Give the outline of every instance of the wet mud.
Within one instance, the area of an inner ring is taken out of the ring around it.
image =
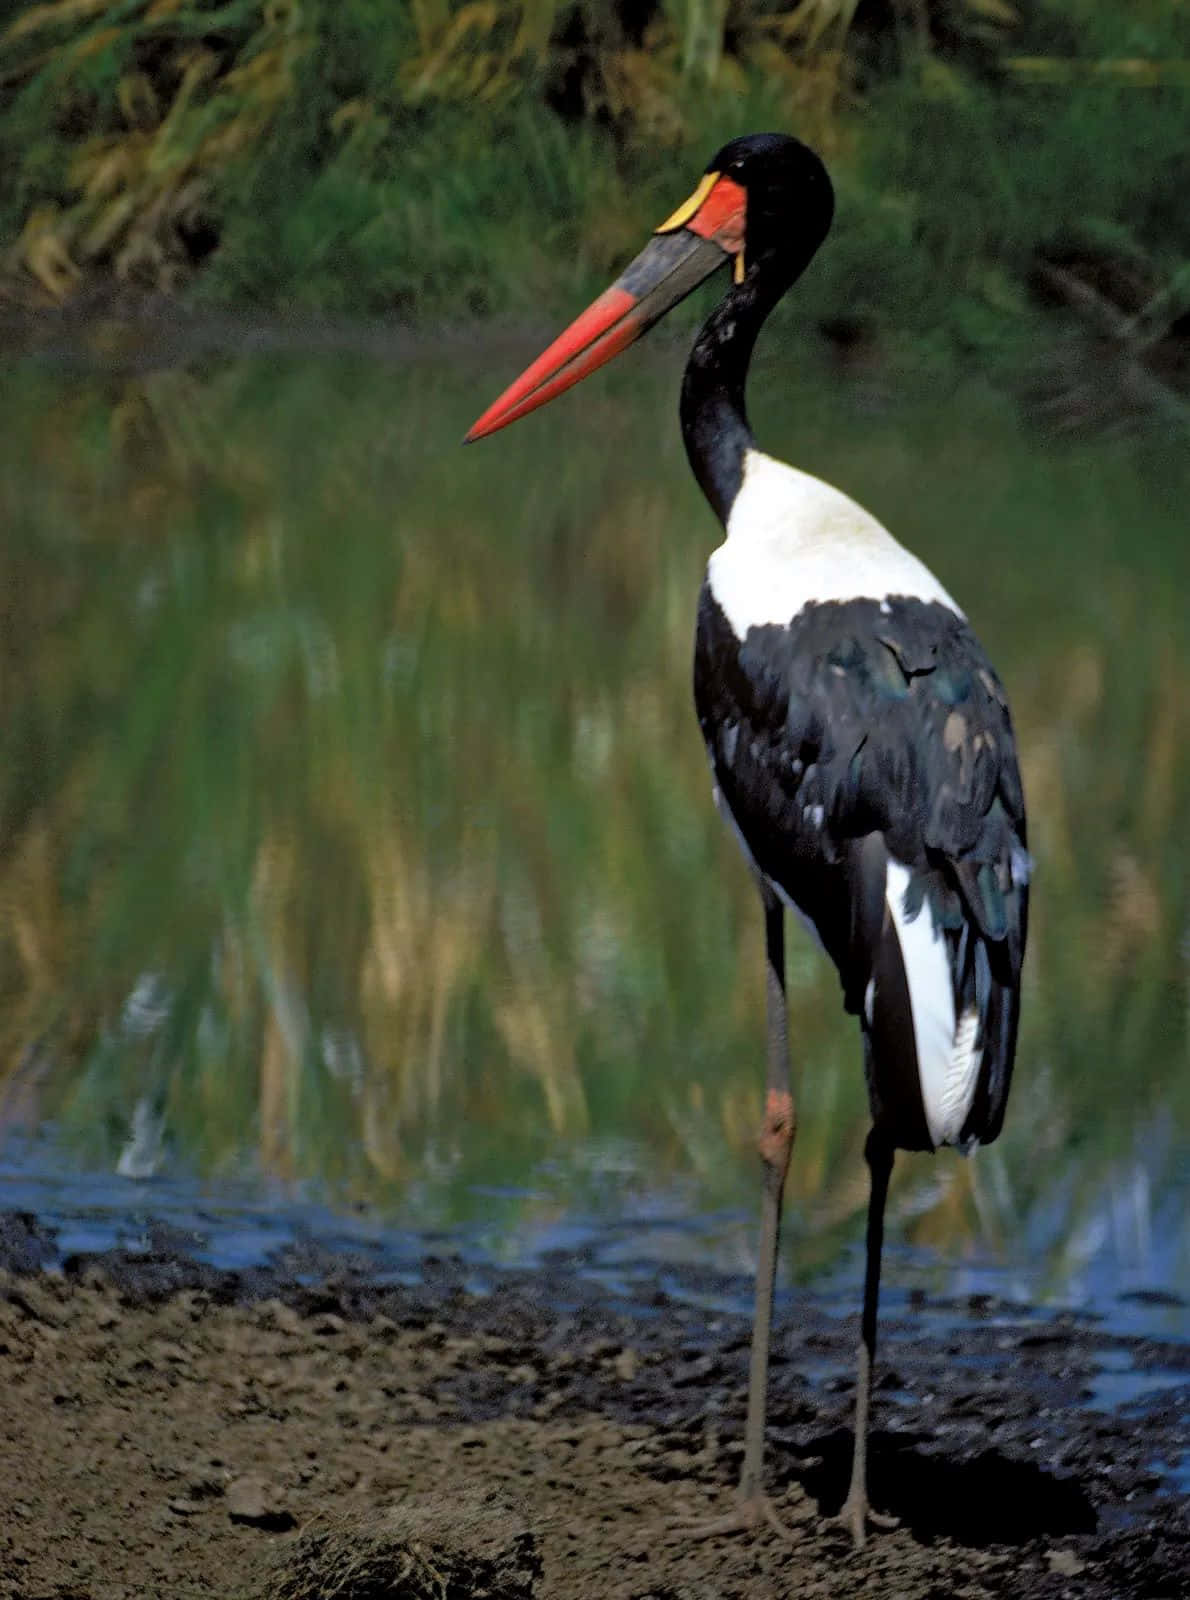
[[[770,1489],[792,1540],[769,1533],[702,1540],[673,1525],[681,1516],[709,1517],[729,1505],[741,1450],[749,1326],[740,1315],[705,1309],[727,1285],[686,1275],[680,1293],[658,1286],[629,1305],[564,1262],[530,1273],[489,1273],[481,1290],[458,1261],[426,1259],[415,1282],[378,1281],[366,1260],[296,1248],[266,1267],[231,1273],[202,1264],[169,1229],[150,1230],[144,1249],[59,1258],[52,1233],[27,1215],[0,1215],[0,1598],[10,1600],[106,1600],[158,1595],[347,1600],[606,1596],[618,1600],[747,1600],[776,1596],[1173,1598],[1190,1592],[1190,1499],[1185,1492],[1190,1347],[1104,1332],[1092,1319],[1048,1315],[985,1297],[949,1304],[923,1298],[885,1321],[871,1453],[872,1501],[901,1520],[858,1552],[832,1517],[844,1497],[850,1450],[851,1362],[857,1327],[800,1296],[778,1318],[768,1455]],[[1127,1371],[1129,1401],[1116,1409],[1096,1409],[1102,1378]]]

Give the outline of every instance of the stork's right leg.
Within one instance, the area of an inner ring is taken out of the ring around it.
[[[852,1533],[856,1546],[863,1548],[868,1522],[878,1527],[896,1527],[897,1519],[872,1511],[867,1498],[867,1433],[872,1370],[876,1344],[878,1304],[885,1204],[893,1163],[893,1148],[886,1138],[873,1129],[864,1148],[871,1179],[867,1229],[865,1282],[860,1344],[858,1351],[854,1448],[851,1482],[847,1498],[839,1514],[839,1519]]]

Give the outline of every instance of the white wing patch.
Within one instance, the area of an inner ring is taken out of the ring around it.
[[[926,903],[912,920],[906,914],[904,901],[910,878],[909,869],[890,856],[886,875],[886,900],[897,934],[910,996],[922,1099],[928,1131],[935,1147],[959,1143],[961,1131],[973,1099],[982,1059],[978,1035],[978,1014],[969,1008],[956,1020],[951,970],[945,941]]]
[[[752,626],[788,624],[807,604],[902,595],[941,603],[962,616],[961,610],[926,566],[897,542],[878,521],[849,497],[826,483],[753,449],[746,453],[742,484],[729,513],[726,540],[712,555],[707,568],[711,591],[741,640]]]
[[[959,1019],[941,1095],[941,1119],[944,1132],[943,1143],[959,1143],[961,1130],[971,1105],[978,1079],[982,1056],[979,1046],[979,1017],[974,1007],[969,1007]],[[964,1154],[970,1148],[964,1144]]]

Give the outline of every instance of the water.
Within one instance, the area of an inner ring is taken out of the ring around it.
[[[763,1072],[761,927],[754,891],[714,811],[688,687],[693,606],[715,528],[687,473],[673,417],[680,348],[639,352],[507,435],[462,451],[463,430],[540,344],[537,335],[363,349],[225,348],[165,367],[109,329],[84,352],[10,366],[0,456],[3,663],[0,669],[0,1198],[101,1173],[114,1218],[146,1178],[200,1186],[210,1205],[247,1187],[262,1215],[311,1202],[419,1237],[443,1229],[495,1260],[590,1248],[592,1271],[621,1271],[618,1256],[749,1269],[756,1184],[753,1139]],[[1159,437],[1044,443],[980,389],[857,396],[791,351],[769,353],[754,381],[754,422],[766,445],[856,494],[922,555],[966,606],[1012,695],[1030,808],[1036,891],[1018,1071],[1004,1136],[974,1159],[909,1157],[898,1165],[891,1201],[892,1280],[1090,1307],[1184,1336],[1190,1295],[1190,645],[1182,447]],[[795,934],[789,974],[801,1126],[790,1178],[788,1272],[853,1283],[864,1207],[866,1109],[857,1039],[825,962]]]

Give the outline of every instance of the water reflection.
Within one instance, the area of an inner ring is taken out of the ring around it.
[[[685,470],[673,415],[679,352],[633,361],[489,446],[457,449],[479,394],[500,388],[507,355],[451,346],[450,358],[259,354],[125,377],[27,364],[10,375],[0,458],[0,512],[6,529],[0,710],[1,1120],[26,1131],[53,1119],[75,1162],[140,1175],[159,1170],[316,1180],[340,1202],[364,1200],[424,1223],[486,1217],[529,1232],[631,1197],[680,1196],[679,1211],[750,1207],[762,1063],[760,926],[752,888],[713,811],[688,685],[694,599],[715,530]],[[788,352],[754,377],[757,431],[777,449],[868,502],[964,599],[1014,698],[1038,881],[1018,1074],[1004,1138],[976,1159],[903,1160],[892,1197],[899,1236],[944,1258],[1021,1260],[1075,1294],[1110,1260],[1123,1286],[1187,1285],[1190,972],[1190,653],[1181,600],[1190,584],[1179,453],[1151,439],[1050,447],[1020,434],[1007,407],[972,391],[865,415]],[[864,1207],[866,1110],[857,1042],[825,963],[797,937],[789,961],[802,1120],[789,1190],[798,1271],[830,1265],[856,1233]]]

